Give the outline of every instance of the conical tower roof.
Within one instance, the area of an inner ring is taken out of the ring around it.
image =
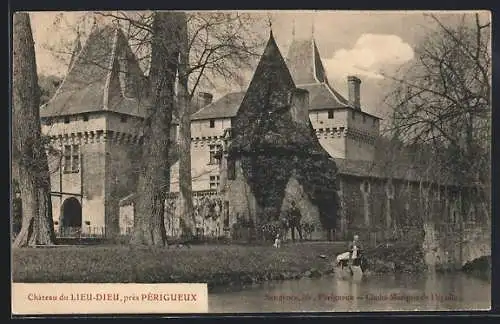
[[[313,37],[312,38],[299,40],[294,39],[289,49],[287,57],[287,65],[294,80],[298,87],[308,90],[310,95],[310,102],[311,110],[319,110],[349,107],[348,101],[337,91],[329,84],[327,74],[325,69],[316,43]]]
[[[271,31],[269,39],[244,97],[238,110],[234,123],[234,133],[237,137],[239,132],[247,132],[255,127],[259,127],[259,123],[269,118],[272,114],[288,107],[289,103],[289,94],[295,87],[292,77],[281,54]]]
[[[118,26],[110,25],[100,28],[95,24],[86,42],[79,52],[79,55],[75,55],[66,76],[54,96],[46,105],[41,108],[41,117],[69,115],[106,110],[143,117],[145,113],[145,108],[149,103],[147,94],[148,86],[147,80],[136,59],[129,45],[126,37]]]

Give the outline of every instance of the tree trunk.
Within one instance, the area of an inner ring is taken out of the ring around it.
[[[136,213],[134,219],[134,228],[130,243],[135,245],[166,246],[166,234],[164,222],[164,215],[166,194],[169,190],[170,172],[169,153],[171,145],[170,133],[174,103],[175,79],[178,66],[178,47],[177,36],[179,28],[179,14],[170,12],[159,12],[154,15],[151,51],[151,67],[149,76],[152,89],[152,101],[153,105],[149,107],[144,126],[143,149],[142,165],[138,183],[138,196]]]
[[[192,187],[191,162],[191,139],[190,98],[188,88],[189,49],[188,47],[187,20],[184,14],[184,19],[181,27],[180,44],[179,85],[178,91],[179,97],[179,204],[182,229],[182,234],[184,238],[189,239],[193,237],[195,233],[195,216],[193,210]]]
[[[12,130],[13,146],[13,168],[18,173],[20,190],[22,199],[22,227],[14,242],[14,246],[19,247],[39,245],[50,245],[55,243],[55,237],[53,225],[48,162],[44,146],[41,139],[41,128],[39,112],[40,95],[38,89],[38,81],[33,38],[30,23],[30,19],[28,13],[16,13],[13,18],[13,126]]]

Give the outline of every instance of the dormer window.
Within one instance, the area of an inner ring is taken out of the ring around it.
[[[212,118],[209,122],[210,128],[215,128],[215,120],[213,119]]]
[[[65,118],[64,116],[64,123],[66,124],[70,123],[70,119],[67,115]]]
[[[334,119],[334,110],[330,109],[332,110],[328,110],[328,119]]]

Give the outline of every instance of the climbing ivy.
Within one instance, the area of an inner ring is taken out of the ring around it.
[[[292,118],[291,107],[296,86],[271,32],[269,40],[236,116],[231,123],[233,137],[228,152],[230,160],[240,159],[244,176],[262,211],[257,217],[259,225],[278,220],[280,214],[286,186],[291,177],[295,175],[312,202],[319,207],[323,227],[331,228],[335,225],[336,207],[337,200],[335,187],[336,165],[319,143],[310,124]]]
[[[253,135],[248,132],[234,140],[230,148],[230,153],[233,159],[236,155],[240,159],[244,177],[247,181],[259,205],[263,211],[258,217],[260,223],[264,223],[277,220],[279,217],[287,183],[293,174],[302,186],[309,199],[319,208],[321,223],[325,229],[334,228],[337,211],[336,175],[337,171],[335,163],[321,146],[309,127],[293,122],[289,114],[285,114],[282,118],[278,118],[269,131]]]

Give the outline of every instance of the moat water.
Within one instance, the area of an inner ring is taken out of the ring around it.
[[[305,279],[266,283],[236,291],[220,292],[209,294],[209,311],[215,313],[283,312],[363,312],[386,311],[442,311],[465,310],[489,310],[491,306],[491,281],[461,273],[411,275],[410,274],[365,276],[360,280],[347,280],[338,278],[333,275],[315,279]]]

